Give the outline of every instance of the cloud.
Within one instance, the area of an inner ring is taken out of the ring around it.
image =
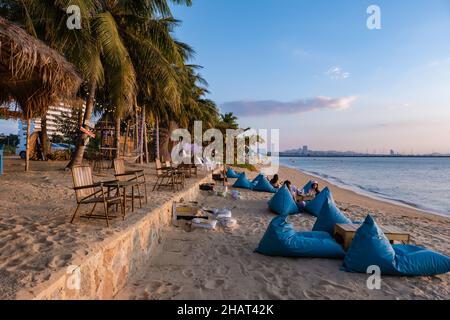
[[[433,61],[427,65],[427,66],[431,68],[434,67],[438,67],[448,63],[450,63],[450,57],[449,57],[442,59]]]
[[[346,79],[350,77],[350,73],[345,71],[339,66],[333,66],[324,73],[332,79],[339,80]]]
[[[295,114],[324,109],[343,110],[350,108],[352,104],[358,98],[355,96],[350,96],[337,98],[333,98],[320,96],[314,98],[304,99],[291,102],[282,102],[273,100],[255,101],[237,101],[224,103],[221,109],[225,112],[233,112],[235,115],[243,117],[254,116],[260,116],[290,114]]]

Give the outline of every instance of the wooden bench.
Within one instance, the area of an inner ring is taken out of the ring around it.
[[[348,250],[357,231],[361,225],[357,224],[336,224],[334,232],[334,237],[338,243],[342,243],[345,251]],[[410,234],[400,230],[393,226],[380,226],[381,229],[393,245],[394,242],[409,243],[410,241]]]

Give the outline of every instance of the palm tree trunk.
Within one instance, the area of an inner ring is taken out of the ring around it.
[[[141,122],[140,141],[140,147],[139,151],[140,157],[140,164],[143,164],[144,162],[144,135],[145,117],[145,108],[143,108],[140,121]]]
[[[161,159],[160,156],[160,140],[159,123],[159,118],[160,117],[156,116],[156,149],[156,159]]]
[[[148,135],[147,124],[145,120],[144,121],[144,146],[145,160],[146,164],[149,164],[149,158],[148,141]]]
[[[119,159],[120,155],[120,144],[121,126],[121,118],[117,116],[116,115],[115,122],[115,146],[116,150],[115,155],[115,159]]]
[[[81,165],[82,163],[86,146],[85,147],[85,142],[88,138],[88,135],[80,131],[79,136],[79,140],[74,153],[71,160],[67,166],[67,168],[71,168],[77,165]],[[93,112],[94,102],[97,86],[96,82],[91,82],[90,87],[89,96],[87,100],[86,107],[83,120],[83,125],[85,125],[87,121],[90,121]]]
[[[139,139],[139,120],[138,111],[137,102],[135,102],[134,107],[134,120],[135,124],[134,131],[135,149],[137,152],[137,154],[140,150]]]

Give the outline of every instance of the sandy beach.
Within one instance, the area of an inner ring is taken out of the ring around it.
[[[188,231],[172,226],[168,227],[161,245],[148,267],[140,271],[115,298],[120,299],[306,299],[450,299],[450,274],[431,277],[383,277],[381,290],[369,290],[366,285],[367,275],[347,273],[339,270],[343,261],[323,259],[299,259],[267,257],[253,252],[274,215],[268,211],[267,202],[270,198],[270,194],[242,190],[242,200],[225,199],[205,192],[197,199],[204,207],[229,208],[240,225],[229,233],[219,229],[215,231],[196,230]],[[330,186],[339,207],[352,219],[361,220],[370,212],[379,224],[396,226],[412,234],[412,243],[450,255],[450,218],[443,217],[366,197],[319,180],[321,187]],[[282,167],[280,171],[280,178],[291,180],[295,185],[303,186],[311,177],[296,170]],[[308,215],[300,215],[290,218],[299,231],[310,231],[316,219]],[[248,173],[251,178],[257,173]]]
[[[125,221],[120,218],[113,219],[112,228],[107,228],[104,220],[81,220],[77,218],[74,224],[69,223],[76,206],[71,173],[64,170],[68,162],[32,162],[31,171],[26,174],[23,170],[23,160],[7,159],[5,163],[5,174],[0,177],[0,299],[15,299],[18,292],[31,289],[49,280],[70,265],[78,265],[90,254],[129,227],[134,225],[154,209],[169,201],[176,193],[166,189],[150,193],[156,178],[154,164],[146,165],[126,165],[131,169],[145,169],[149,198],[148,204],[140,209],[137,200],[135,213],[128,212]],[[100,174],[94,173],[94,181],[105,181],[114,179],[113,170],[109,169]],[[187,179],[187,188],[197,182],[204,173],[200,172],[199,177]],[[83,206],[82,213],[88,212],[91,206]]]
[[[242,199],[221,198],[202,191],[197,199],[204,207],[231,208],[234,217],[238,220],[238,227],[229,232],[219,229],[215,231],[195,230],[191,232],[172,226],[166,227],[149,264],[132,275],[125,288],[117,294],[116,299],[450,299],[450,275],[419,278],[402,278],[384,277],[381,291],[369,291],[366,287],[367,276],[346,273],[339,270],[342,261],[321,259],[294,259],[266,257],[253,252],[258,244],[273,216],[266,207],[271,194],[246,191],[242,191]],[[111,228],[107,229],[103,221],[77,221],[72,226],[69,222],[75,206],[75,202],[70,172],[64,171],[65,162],[32,163],[32,172],[23,173],[23,162],[18,160],[6,160],[5,175],[0,177],[0,299],[15,299],[18,292],[32,289],[48,280],[71,264],[78,264],[97,248],[142,219],[151,210],[170,200],[174,193],[169,190],[149,193],[149,204],[128,215],[126,220],[115,219]],[[450,255],[450,219],[371,199],[320,181],[321,187],[327,186],[331,188],[340,208],[352,219],[361,220],[370,211],[380,224],[396,226],[411,233],[413,243]],[[284,179],[288,178],[296,185],[302,186],[310,177],[294,169],[280,168],[280,176]],[[291,219],[299,231],[311,230],[315,218],[308,215],[299,215]],[[149,191],[155,178],[153,165],[144,166],[148,179]],[[111,179],[112,172],[108,171],[95,177],[96,181]],[[188,185],[194,185],[200,178],[188,179]],[[250,177],[256,176],[256,172],[248,173]]]

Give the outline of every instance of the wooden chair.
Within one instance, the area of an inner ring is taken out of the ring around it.
[[[153,188],[153,192],[161,187],[170,187],[174,191],[178,190],[178,186],[184,186],[184,173],[176,170],[171,167],[165,166],[162,165],[160,160],[156,158],[155,162],[157,177],[156,183]]]
[[[140,186],[144,186],[145,201],[147,205],[148,203],[147,191],[146,180],[144,170],[137,170],[127,171],[125,168],[125,164],[123,159],[114,159],[114,164],[115,176],[117,180],[122,181],[133,181],[137,183],[139,198],[141,200],[140,191]],[[141,205],[142,208],[142,202]]]
[[[169,161],[166,161],[165,164],[165,168],[168,168],[172,170],[177,174],[179,179],[179,182],[184,188],[185,184],[186,178],[190,178],[191,176],[190,166],[183,164],[181,164],[176,167]]]
[[[191,170],[190,165],[182,163],[183,164],[179,164],[176,168],[170,161],[166,161],[164,166],[165,168],[169,168],[179,173],[184,173],[181,176],[183,180],[182,183],[183,187],[185,184],[185,179],[191,177]]]
[[[193,175],[197,177],[198,175],[198,168],[196,164],[194,163],[190,165],[190,171],[191,175]]]
[[[95,219],[105,219],[108,227],[109,227],[109,206],[113,205],[120,206],[124,220],[125,216],[125,213],[119,188],[117,188],[116,196],[111,196],[104,184],[106,183],[111,184],[111,181],[107,182],[94,183],[93,180],[91,167],[87,166],[76,166],[72,168],[72,174],[74,189],[76,197],[77,205],[76,209],[71,219],[70,223],[74,223],[73,222],[79,209],[82,204],[88,205],[93,204],[93,207],[89,214],[85,216],[80,216],[80,218]],[[93,215],[94,211],[99,203],[104,205],[104,215]]]

